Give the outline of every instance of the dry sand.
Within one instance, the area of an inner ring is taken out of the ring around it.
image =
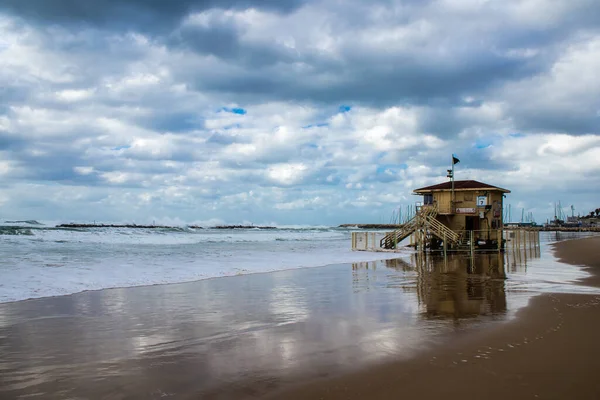
[[[274,394],[268,398],[303,399],[456,399],[473,398],[500,399],[600,399],[600,382],[597,377],[600,370],[600,295],[545,294],[534,298],[528,307],[519,312],[515,320],[452,340],[419,356],[413,360],[383,365],[361,372],[299,386]],[[555,245],[556,256],[563,262],[585,266],[592,275],[582,284],[600,286],[600,236],[562,242]]]

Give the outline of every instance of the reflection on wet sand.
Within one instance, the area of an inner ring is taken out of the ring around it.
[[[418,253],[411,255],[410,263],[402,259],[352,264],[355,274],[354,285],[358,283],[357,271],[361,269],[372,269],[381,266],[414,275],[416,282],[408,281],[405,287],[411,290],[416,289],[421,317],[430,318],[449,318],[453,319],[504,313],[507,308],[505,285],[505,255],[501,253],[489,253],[479,254],[473,258],[460,254],[452,254],[447,257],[431,254]]]
[[[38,395],[42,398],[158,398],[169,396],[200,398],[227,398],[259,395],[298,381],[332,375],[371,364],[409,356],[461,329],[477,324],[490,322],[507,311],[507,297],[511,295],[505,288],[505,264],[511,254],[479,254],[473,259],[456,255],[445,259],[429,255],[416,254],[407,259],[345,265],[225,278],[182,284],[107,290],[0,305],[0,398]],[[524,259],[515,256],[508,265],[521,265]]]

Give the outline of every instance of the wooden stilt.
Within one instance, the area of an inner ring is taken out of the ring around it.
[[[472,257],[474,253],[474,231],[471,230],[470,233],[470,251]]]
[[[446,235],[444,231],[443,238],[443,250],[444,258],[448,257],[447,256],[447,244]]]

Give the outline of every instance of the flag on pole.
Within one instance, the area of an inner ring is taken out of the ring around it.
[[[452,157],[453,165],[459,163],[460,161],[453,153]]]

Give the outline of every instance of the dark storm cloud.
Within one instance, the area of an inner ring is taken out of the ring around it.
[[[5,133],[0,131],[0,150],[13,150],[21,148],[26,144],[26,141],[19,137],[11,134]]]
[[[95,184],[97,180],[94,176],[84,176],[76,174],[73,169],[73,165],[81,165],[82,162],[80,153],[64,147],[62,151],[50,151],[40,155],[33,155],[25,149],[14,153],[11,158],[17,161],[20,168],[17,178],[38,181],[49,181],[78,184],[91,185]]]
[[[262,67],[280,62],[289,63],[297,59],[293,51],[271,43],[245,43],[241,41],[242,30],[231,23],[220,21],[213,23],[209,26],[185,26],[178,30],[167,39],[167,44],[173,48],[184,48],[204,55],[209,54],[230,62],[256,68]]]
[[[419,121],[419,126],[421,131],[443,137],[452,137],[458,134],[465,127],[465,122],[458,116],[455,108],[447,107],[431,107],[422,111]]]
[[[521,130],[535,132],[549,132],[573,134],[581,134],[598,133],[600,130],[600,108],[595,109],[591,107],[587,109],[577,108],[548,109],[550,108],[529,109],[525,104],[524,109],[516,107],[512,110],[512,113],[516,127]],[[598,99],[600,102],[600,95]]]
[[[206,75],[195,79],[198,90],[210,90],[216,92],[229,92],[257,101],[274,98],[281,100],[307,100],[325,103],[357,102],[365,105],[382,107],[397,104],[434,104],[444,103],[449,106],[463,104],[463,96],[475,93],[479,93],[509,80],[518,80],[538,73],[548,66],[530,60],[505,58],[492,54],[479,53],[471,55],[452,65],[434,58],[418,60],[413,56],[407,55],[394,58],[383,58],[376,56],[361,61],[357,55],[352,55],[352,59],[347,61],[347,67],[340,66],[334,70],[322,68],[318,63],[313,65],[315,72],[307,75],[289,73],[285,68],[274,70],[244,70],[232,76],[228,76],[217,73],[213,79],[205,79]]]
[[[211,8],[230,9],[244,9],[252,7],[280,12],[289,12],[300,6],[303,2],[299,0],[177,0],[173,1],[157,0],[11,0],[3,0],[0,4],[0,11],[4,11],[20,17],[45,23],[72,24],[86,24],[103,27],[136,28],[145,31],[153,32],[171,28],[190,12],[200,12]]]

